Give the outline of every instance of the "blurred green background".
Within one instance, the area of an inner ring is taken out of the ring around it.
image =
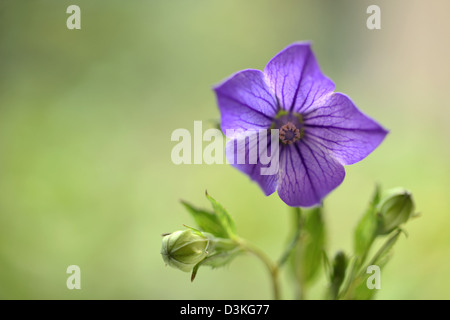
[[[182,224],[193,225],[193,221],[178,201],[184,199],[199,206],[209,207],[204,195],[205,189],[228,209],[235,219],[238,232],[276,258],[284,247],[291,220],[288,209],[276,194],[267,197],[245,176],[228,165],[174,165],[171,161],[171,132],[178,128],[193,129],[193,120],[204,120],[204,128],[219,117],[212,86],[236,71],[246,68],[263,69],[270,58],[293,41],[311,40],[321,68],[336,84],[336,91],[347,93],[362,110],[376,119],[391,131],[384,143],[364,161],[346,168],[347,179],[325,200],[329,255],[340,249],[351,251],[353,230],[378,181],[385,188],[403,186],[413,192],[421,217],[407,224],[409,236],[399,239],[393,258],[384,270],[378,299],[450,299],[450,147],[450,108],[447,96],[450,81],[449,2],[445,0],[423,1],[332,1],[206,0],[136,1],[33,1],[1,0],[0,5],[0,299],[271,299],[270,283],[263,265],[251,256],[240,256],[229,266],[219,270],[201,269],[193,284],[188,274],[165,266],[160,255],[161,233],[183,229]],[[372,4],[381,6],[381,30],[366,29],[367,7]],[[68,30],[66,8],[73,3],[81,7],[81,30]],[[73,263],[81,268],[81,290],[68,290],[66,268]],[[286,274],[282,284],[284,298],[292,298],[293,292]],[[321,297],[326,285],[320,281],[310,297]]]

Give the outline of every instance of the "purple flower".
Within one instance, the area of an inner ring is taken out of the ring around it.
[[[232,163],[236,168],[249,175],[251,179],[258,183],[265,194],[269,195],[277,190],[281,199],[290,206],[311,206],[319,204],[323,198],[343,181],[345,174],[343,165],[354,164],[369,155],[383,140],[387,133],[378,123],[361,112],[347,96],[341,93],[334,93],[334,83],[322,74],[309,43],[295,43],[286,48],[269,61],[263,72],[258,70],[249,69],[238,72],[214,88],[221,114],[221,127],[228,137],[227,131],[240,129],[246,132],[258,130],[279,129],[279,140],[276,146],[279,150],[279,169],[276,174],[262,176],[259,169],[263,166],[260,162]],[[259,155],[266,149],[275,149],[268,138],[265,146],[257,145]],[[236,140],[231,140],[228,144],[236,145]],[[252,148],[248,142],[245,147]]]

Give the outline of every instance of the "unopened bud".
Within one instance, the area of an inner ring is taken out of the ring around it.
[[[413,200],[411,193],[403,189],[395,189],[390,191],[386,197],[379,204],[377,212],[378,216],[378,234],[387,234],[406,222],[410,218],[414,212],[415,208]]]
[[[348,259],[345,254],[341,250],[334,256],[333,267],[331,277],[331,286],[330,291],[332,299],[337,299],[339,292],[339,290],[345,279],[346,272],[348,264]]]
[[[166,264],[186,272],[190,272],[195,265],[206,257],[209,239],[200,232],[197,232],[190,229],[182,231],[178,231],[164,236],[162,243],[161,254]]]

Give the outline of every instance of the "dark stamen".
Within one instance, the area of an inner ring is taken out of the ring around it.
[[[291,144],[301,139],[301,134],[300,130],[291,122],[288,122],[288,123],[284,125],[280,128],[279,137],[281,141],[285,144]]]

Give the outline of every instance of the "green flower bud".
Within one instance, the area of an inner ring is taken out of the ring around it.
[[[411,193],[403,189],[395,189],[390,191],[386,197],[382,200],[378,206],[377,214],[378,222],[378,234],[383,235],[389,233],[403,224],[411,217],[414,212],[415,208],[413,200]]]
[[[331,299],[338,299],[339,290],[345,279],[346,272],[348,264],[348,259],[344,252],[340,251],[334,256],[333,267],[331,277],[331,285],[330,289]]]
[[[166,264],[186,272],[190,272],[196,264],[204,259],[207,255],[207,250],[209,243],[209,239],[200,232],[189,229],[182,231],[178,231],[164,236],[162,243],[161,254]]]

